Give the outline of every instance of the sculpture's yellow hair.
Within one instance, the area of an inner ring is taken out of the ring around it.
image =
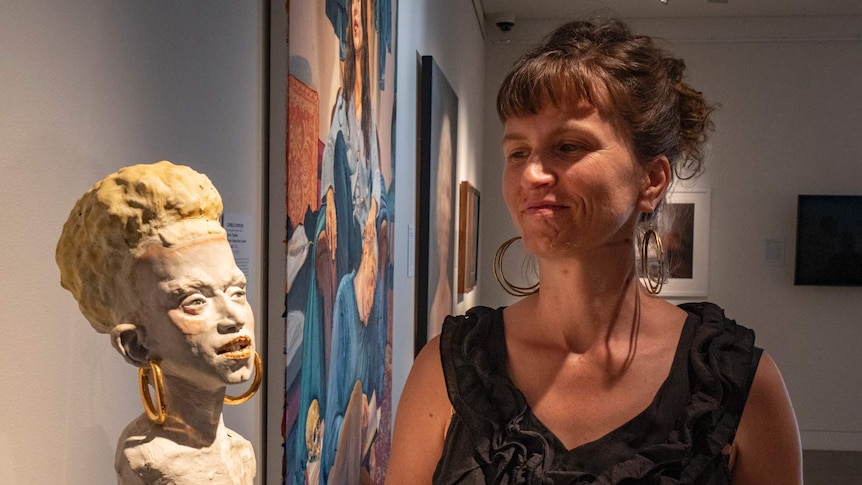
[[[221,197],[208,178],[188,167],[162,162],[125,167],[99,181],[78,200],[63,227],[55,255],[61,276],[61,285],[72,293],[82,313],[99,333],[108,333],[134,306],[130,286],[134,261],[147,245],[155,243],[170,247],[186,240],[211,234],[225,234],[218,222],[223,208]],[[189,221],[178,231],[172,224]]]

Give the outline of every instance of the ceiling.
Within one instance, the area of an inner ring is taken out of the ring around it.
[[[599,10],[609,10],[617,16],[625,18],[710,17],[753,17],[776,16],[862,16],[862,1],[858,0],[722,0],[726,3],[712,0],[667,0],[668,4],[663,4],[658,0],[473,0],[482,6],[486,19],[493,20],[497,13],[514,14],[517,19],[551,19],[574,18]]]

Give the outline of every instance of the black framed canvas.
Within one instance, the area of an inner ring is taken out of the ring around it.
[[[841,286],[862,286],[862,196],[840,195],[798,195],[795,271],[794,281],[795,285]]]
[[[439,67],[431,56],[422,56],[421,61],[420,92],[419,155],[417,174],[416,283],[416,312],[415,353],[419,351],[430,338],[439,333],[443,320],[453,310],[453,279],[455,250],[456,158],[458,109],[458,98]]]

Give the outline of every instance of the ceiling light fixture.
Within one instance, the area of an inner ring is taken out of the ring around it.
[[[666,5],[668,4],[668,0],[659,0],[662,4]]]

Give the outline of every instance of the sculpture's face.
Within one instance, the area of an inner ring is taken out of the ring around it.
[[[202,238],[171,248],[155,245],[144,252],[136,262],[134,283],[142,304],[139,323],[145,331],[144,342],[151,355],[161,360],[160,365],[165,374],[181,377],[200,387],[215,388],[247,380],[251,376],[254,359],[254,320],[252,310],[246,299],[246,278],[236,265],[228,241],[222,236]]]
[[[351,8],[351,21],[353,42],[355,51],[358,52],[362,50],[364,46],[363,43],[363,32],[364,26],[362,20],[362,4],[361,0],[353,0]]]

